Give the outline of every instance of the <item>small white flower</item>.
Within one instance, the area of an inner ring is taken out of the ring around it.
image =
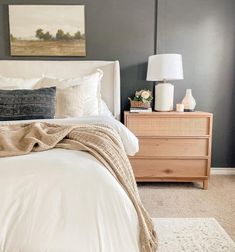
[[[141,97],[144,99],[148,99],[150,96],[150,92],[148,91],[144,91],[141,93]]]
[[[139,97],[140,96],[142,91],[136,91],[135,94],[136,97]]]

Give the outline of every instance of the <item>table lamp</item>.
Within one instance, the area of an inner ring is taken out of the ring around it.
[[[147,81],[160,81],[164,83],[155,84],[155,101],[154,110],[159,111],[172,111],[173,109],[174,91],[174,87],[171,83],[167,83],[167,81],[172,80],[179,80],[183,79],[182,56],[179,54],[159,54],[150,56],[148,60]]]

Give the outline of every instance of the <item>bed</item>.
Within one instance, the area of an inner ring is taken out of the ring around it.
[[[86,252],[125,252],[140,251],[139,232],[139,225],[136,211],[131,201],[121,186],[101,162],[87,152],[55,148],[44,152],[33,152],[28,155],[0,158],[0,252],[73,252],[77,251]],[[13,61],[0,61],[0,75],[11,77],[21,77],[28,78],[40,75],[48,75],[60,78],[64,77],[68,78],[88,74],[98,68],[102,69],[104,73],[102,80],[101,92],[102,96],[113,116],[92,116],[76,118],[51,119],[42,121],[64,124],[91,124],[100,122],[116,129],[121,138],[127,155],[134,155],[138,150],[138,140],[124,125],[119,122],[120,116],[120,74],[118,61]],[[0,121],[0,126],[15,124],[20,121]]]

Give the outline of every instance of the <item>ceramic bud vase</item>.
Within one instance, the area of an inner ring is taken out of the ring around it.
[[[193,96],[192,95],[192,91],[191,89],[187,89],[186,92],[185,96],[182,101],[182,102],[184,105],[184,111],[187,112],[192,112],[194,111],[196,106],[196,102]]]

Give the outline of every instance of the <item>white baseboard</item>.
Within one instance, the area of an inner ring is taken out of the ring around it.
[[[235,175],[235,168],[228,168],[218,167],[216,168],[211,168],[211,174],[214,175]]]

